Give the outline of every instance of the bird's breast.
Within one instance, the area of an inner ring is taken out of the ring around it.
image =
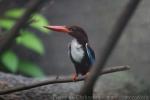
[[[74,61],[80,63],[82,60],[84,56],[84,51],[81,44],[78,43],[77,40],[72,40],[71,45],[70,43],[71,47],[70,45],[71,49],[70,50],[72,58]]]

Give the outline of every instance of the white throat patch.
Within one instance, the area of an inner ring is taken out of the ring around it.
[[[81,46],[75,38],[73,41],[72,39],[71,46],[71,52],[70,50],[71,54],[71,55],[74,61],[75,60],[77,62],[81,62],[84,55],[84,50],[83,52],[82,44]]]

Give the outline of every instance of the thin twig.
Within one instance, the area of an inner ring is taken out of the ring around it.
[[[104,67],[104,66],[112,51],[115,47],[117,43],[123,32],[123,31],[127,25],[127,24],[129,21],[134,12],[137,7],[137,6],[141,0],[129,0],[129,2],[125,8],[122,12],[115,25],[112,31],[104,48],[104,51],[103,49],[101,53],[100,51],[101,57],[100,55],[100,60],[98,62],[97,66],[95,66],[91,69],[89,77],[87,77],[87,78],[84,85],[83,86],[79,94],[79,95],[84,96],[92,96],[93,92],[93,88],[98,77],[100,72],[101,72]]]
[[[36,83],[29,85],[21,87],[17,87],[10,89],[2,91],[0,91],[0,95],[3,95],[12,93],[21,91],[30,89],[46,85],[60,83],[64,83],[73,82],[82,81],[87,77],[85,76],[79,76],[76,81],[72,80],[72,78],[71,77],[67,77],[62,79],[58,78],[60,79],[48,80],[44,81],[37,83]],[[98,74],[101,75],[107,74],[120,71],[124,71],[130,69],[130,67],[128,66],[117,66],[115,67],[108,68],[104,69],[101,73]]]
[[[16,23],[11,29],[8,33],[9,33],[7,38],[2,45],[1,49],[0,47],[0,52],[1,54],[6,50],[10,48],[14,42],[16,37],[18,36],[21,28],[25,28],[24,27],[30,18],[32,14],[40,9],[43,3],[44,3],[49,0],[31,0],[27,6],[27,9],[23,15]]]

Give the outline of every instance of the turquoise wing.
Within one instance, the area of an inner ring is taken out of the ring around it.
[[[95,54],[91,47],[87,45],[89,44],[86,44],[86,45],[86,49],[89,61],[91,65],[95,62]]]

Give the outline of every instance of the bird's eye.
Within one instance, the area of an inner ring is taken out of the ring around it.
[[[71,29],[70,27],[70,31],[73,31],[72,27]]]
[[[72,28],[68,29],[72,32],[74,31]]]

